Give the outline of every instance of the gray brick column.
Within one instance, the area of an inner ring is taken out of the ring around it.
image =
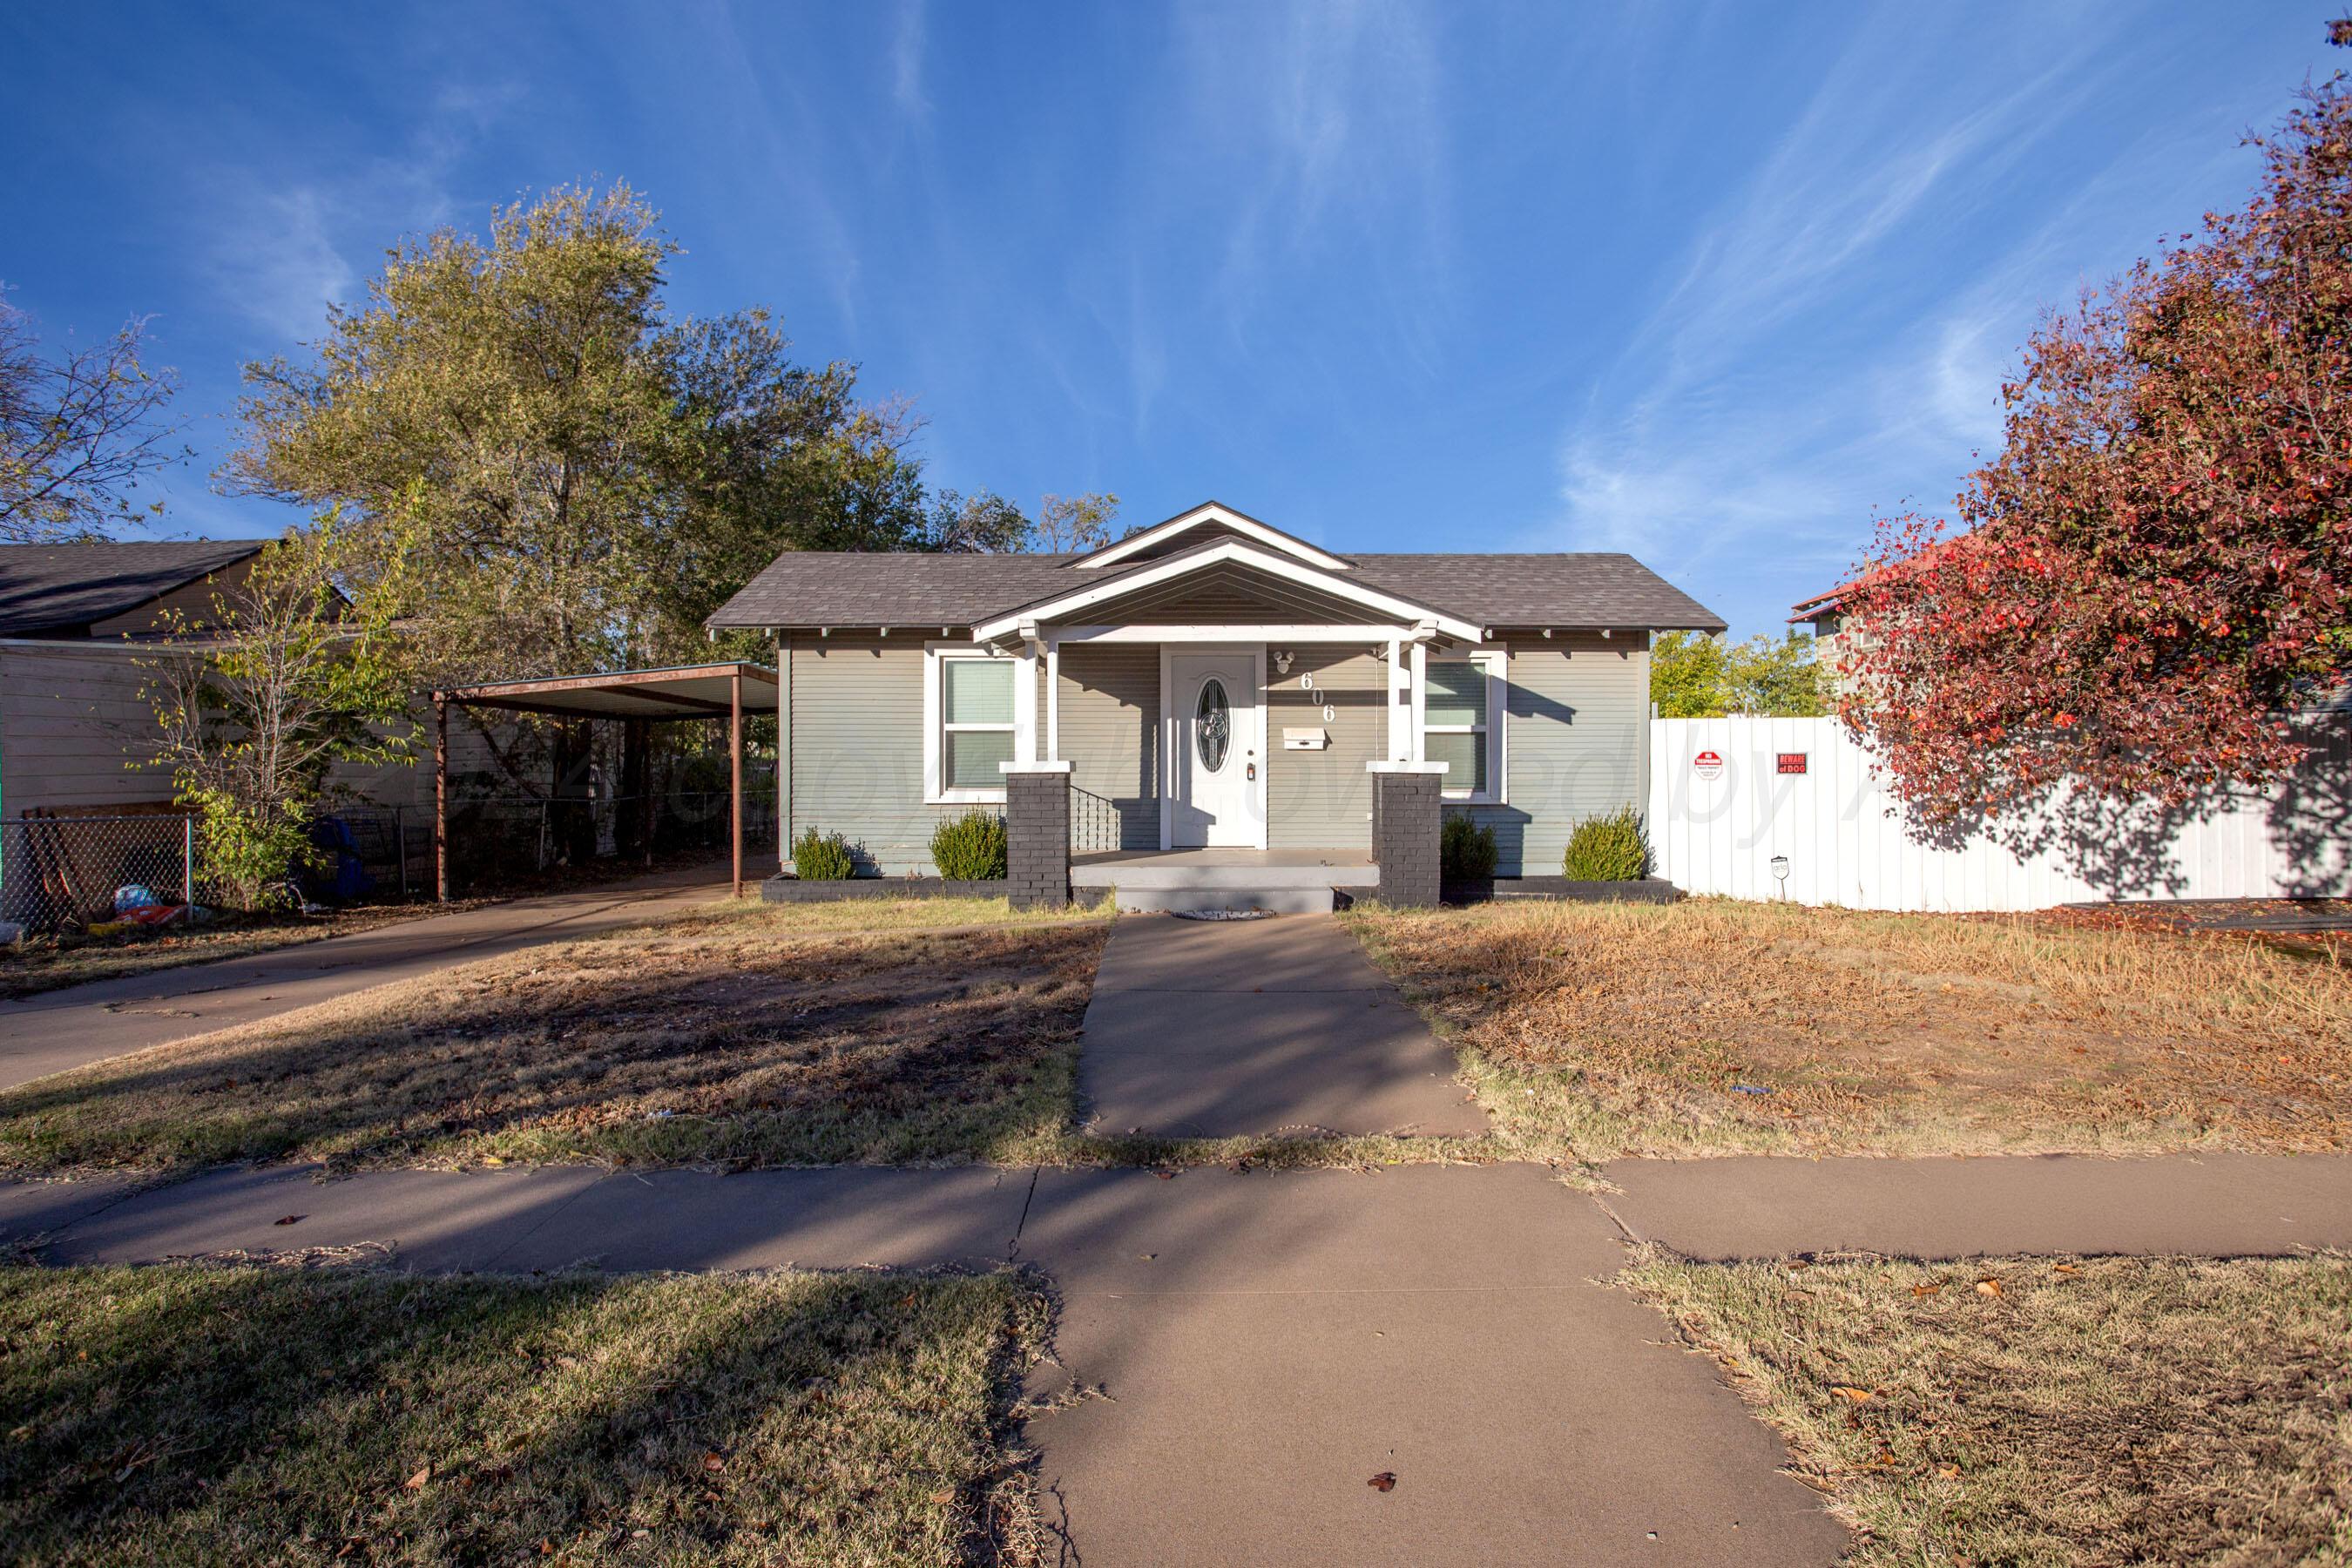
[[[1070,902],[1069,858],[1070,834],[1070,763],[1002,763],[1005,777],[1008,855],[1008,899],[1015,908],[1061,908]]]
[[[1380,870],[1378,896],[1383,903],[1400,907],[1434,907],[1439,901],[1440,872],[1439,847],[1444,763],[1377,762],[1368,764],[1373,785],[1373,858]]]

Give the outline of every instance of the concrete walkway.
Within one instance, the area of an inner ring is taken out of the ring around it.
[[[1191,921],[1165,914],[1121,918],[1106,946],[1084,1025],[1079,1089],[1092,1131],[1207,1137],[1317,1131],[1341,1133],[1475,1134],[1486,1131],[1485,1117],[1454,1077],[1456,1060],[1366,957],[1355,939],[1330,916],[1290,915],[1251,921]]]
[[[524,899],[448,915],[427,916],[352,934],[205,963],[70,987],[0,1004],[0,1089],[110,1057],[278,1014],[440,968],[549,942],[573,940],[639,921],[655,913],[727,895],[726,868],[714,865],[690,868],[574,892]]]

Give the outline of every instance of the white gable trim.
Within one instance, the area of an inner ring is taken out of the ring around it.
[[[1279,551],[1307,563],[1330,571],[1352,570],[1350,563],[1259,521],[1210,502],[1142,531],[1073,563],[1076,567],[1088,570],[1114,564],[1156,544],[1205,524],[1221,525],[1265,548]]]
[[[1149,564],[1103,583],[984,622],[974,629],[973,640],[984,643],[1017,634],[1033,635],[1027,630],[1049,621],[1070,620],[1087,609],[1146,587],[1228,563],[1253,568],[1373,608],[1383,620],[1426,624],[1447,637],[1475,643],[1485,641],[1482,627],[1238,540],[1227,540],[1184,558]]]

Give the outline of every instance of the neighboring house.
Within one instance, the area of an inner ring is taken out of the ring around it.
[[[709,626],[772,634],[781,674],[779,804],[785,840],[810,828],[845,834],[882,874],[929,871],[929,838],[941,818],[1005,800],[1004,764],[1069,763],[1075,849],[1135,855],[1205,847],[1264,864],[1360,865],[1371,848],[1371,763],[1442,762],[1445,800],[1496,827],[1503,875],[1558,875],[1568,835],[1581,818],[1646,801],[1649,637],[1664,629],[1724,630],[1724,621],[1626,554],[1337,554],[1212,501],[1084,555],[785,553],[720,608]]]
[[[0,816],[20,816],[26,812],[161,806],[173,795],[167,778],[125,767],[128,746],[154,727],[152,710],[142,698],[141,658],[154,657],[154,641],[179,618],[200,630],[211,615],[214,596],[242,580],[265,541],[212,542],[114,542],[0,546]]]
[[[201,635],[213,620],[215,599],[241,584],[267,541],[105,542],[0,546],[0,817],[162,810],[171,805],[174,789],[165,773],[127,765],[146,752],[157,728],[152,707],[144,696],[146,663],[157,658],[162,638],[177,628]],[[413,803],[430,784],[411,766],[338,769],[336,783],[373,801]]]

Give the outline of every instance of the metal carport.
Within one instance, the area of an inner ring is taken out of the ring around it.
[[[747,700],[774,708],[779,693],[777,672],[772,668],[747,662],[728,662],[543,679],[486,683],[435,691],[435,858],[436,899],[447,900],[447,711],[450,704],[572,718],[616,719],[642,723],[727,720],[730,764],[730,830],[735,892],[740,896],[743,883],[742,723]]]

